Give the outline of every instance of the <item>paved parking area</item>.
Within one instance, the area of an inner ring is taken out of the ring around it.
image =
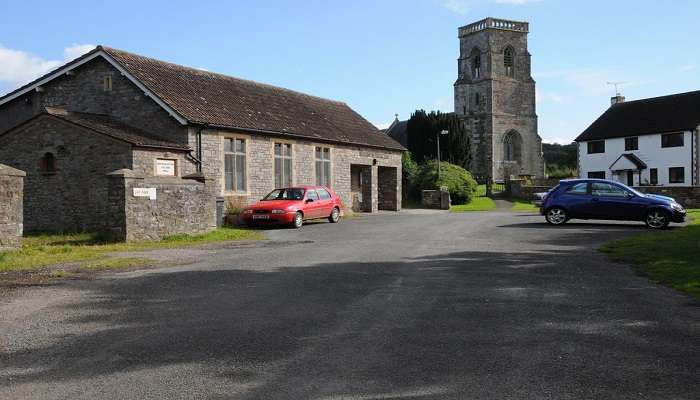
[[[258,399],[700,399],[700,306],[690,298],[636,276],[625,266],[610,263],[596,248],[606,240],[646,231],[641,224],[574,223],[554,229],[543,224],[541,217],[507,212],[463,214],[439,213],[407,213],[360,217],[337,224],[312,223],[299,230],[271,230],[265,243],[227,245],[150,254],[157,259],[177,259],[182,265],[105,275],[96,279],[61,282],[47,287],[30,288],[0,300],[0,399],[183,398]]]

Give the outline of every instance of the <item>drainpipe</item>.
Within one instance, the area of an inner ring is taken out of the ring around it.
[[[197,160],[198,158],[197,167],[197,171],[198,173],[202,173],[202,131],[206,128],[206,124],[200,126],[197,132]]]

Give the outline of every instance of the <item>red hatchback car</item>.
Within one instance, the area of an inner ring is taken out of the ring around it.
[[[275,189],[261,200],[245,209],[242,214],[242,220],[246,225],[267,224],[288,224],[300,229],[305,220],[326,218],[332,223],[337,223],[340,219],[342,204],[340,198],[329,188],[322,186],[299,186],[295,187]]]

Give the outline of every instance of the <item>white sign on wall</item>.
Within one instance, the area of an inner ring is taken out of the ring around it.
[[[176,160],[160,159],[156,159],[156,175],[161,176],[176,176]]]
[[[133,188],[133,196],[136,197],[147,197],[152,200],[156,200],[157,196],[156,195],[156,188]]]

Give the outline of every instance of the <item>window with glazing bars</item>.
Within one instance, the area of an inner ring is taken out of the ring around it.
[[[235,138],[231,139],[226,138],[224,145],[225,169],[225,191],[236,192],[246,191],[246,143],[244,139],[239,139]]]
[[[330,187],[331,177],[330,179],[331,171],[330,148],[316,147],[315,152],[316,181],[316,184],[319,185]]]
[[[514,53],[513,49],[509,47],[505,49],[504,54],[504,65],[507,77],[514,77]]]
[[[288,187],[292,185],[292,145],[284,143],[274,143],[274,165],[275,187],[278,188]]]

